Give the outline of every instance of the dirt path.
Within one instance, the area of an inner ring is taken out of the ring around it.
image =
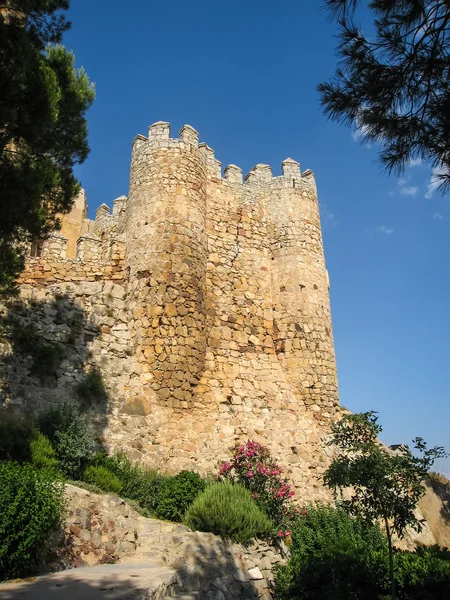
[[[39,577],[31,581],[22,581],[0,584],[0,600],[7,600],[160,600],[168,596],[176,581],[175,570],[150,563],[137,563],[135,564],[122,564],[102,565],[73,569]]]

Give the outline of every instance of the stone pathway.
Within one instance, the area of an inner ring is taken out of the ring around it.
[[[69,504],[67,517],[64,561],[44,563],[47,570],[57,572],[28,581],[24,580],[0,585],[0,600],[164,600],[170,598],[181,600],[273,600],[270,591],[273,578],[272,567],[286,560],[276,549],[261,541],[255,542],[249,547],[229,543],[210,533],[191,532],[184,525],[145,518],[132,509],[125,501],[116,497],[91,493],[68,484],[66,488]],[[59,570],[63,565],[86,564],[75,569]]]
[[[82,567],[39,577],[30,581],[23,580],[12,583],[0,584],[0,600],[7,600],[161,600],[170,595],[177,581],[175,570],[150,563],[99,565],[92,567]]]

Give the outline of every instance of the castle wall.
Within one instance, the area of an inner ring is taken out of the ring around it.
[[[312,173],[300,174],[299,164],[289,159],[283,163],[283,175],[275,178],[267,165],[256,165],[243,181],[241,169],[230,164],[221,176],[221,166],[210,147],[198,143],[198,133],[185,125],[178,140],[170,138],[170,125],[161,121],[149,128],[149,139],[139,135],[133,144],[129,197],[115,199],[112,214],[106,204],[97,209],[96,218],[77,239],[74,259],[67,249],[71,242],[60,233],[47,241],[40,257],[30,259],[20,280],[22,304],[4,308],[4,318],[13,317],[24,325],[34,322],[47,340],[58,341],[65,357],[50,380],[40,379],[11,336],[3,343],[3,401],[35,409],[66,397],[83,406],[96,424],[102,440],[111,450],[121,450],[153,467],[174,470],[194,468],[210,472],[236,442],[251,438],[267,444],[299,488],[309,499],[325,494],[317,480],[328,463],[329,450],[324,443],[331,419],[339,415],[339,408],[328,290],[315,183]],[[108,401],[100,403],[80,397],[80,385],[94,368],[102,374]],[[71,311],[81,311],[83,334],[73,335],[64,326],[64,318],[71,319]]]

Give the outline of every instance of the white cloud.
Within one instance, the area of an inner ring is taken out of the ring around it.
[[[412,186],[408,186],[404,187],[401,187],[400,189],[400,193],[403,195],[412,196],[416,195],[418,191],[418,187]]]
[[[411,179],[411,175],[407,174],[407,175],[398,179],[397,184],[401,195],[409,196],[413,196],[417,194],[418,190],[418,187],[410,185],[406,185],[410,180]]]
[[[329,210],[326,206],[322,205],[320,207],[320,212],[323,223],[325,224],[325,223],[334,228],[337,224],[336,218],[334,213]]]
[[[435,220],[442,220],[444,219],[443,215],[439,212],[435,212],[437,213],[434,213],[433,218]]]
[[[379,227],[376,230],[377,233],[383,235],[390,235],[394,234],[394,229],[386,227],[387,226],[383,225]]]
[[[422,165],[423,162],[421,158],[414,158],[416,159],[411,159],[408,164],[409,167],[414,167]]]
[[[359,142],[364,135],[368,132],[369,128],[367,125],[363,125],[359,126],[357,123],[356,129],[352,132],[351,131],[351,136],[354,142]],[[372,147],[372,143],[366,143],[365,146],[368,150]]]
[[[428,183],[427,190],[425,194],[425,198],[430,199],[435,191],[440,185],[442,181],[439,176],[448,172],[443,165],[436,166],[438,167],[433,167],[430,179]]]

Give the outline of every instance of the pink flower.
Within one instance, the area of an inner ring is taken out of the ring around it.
[[[227,472],[231,467],[230,463],[225,462],[225,463],[222,464],[219,470],[219,476]]]
[[[254,473],[253,471],[248,471],[246,475],[248,477],[253,477]]]

